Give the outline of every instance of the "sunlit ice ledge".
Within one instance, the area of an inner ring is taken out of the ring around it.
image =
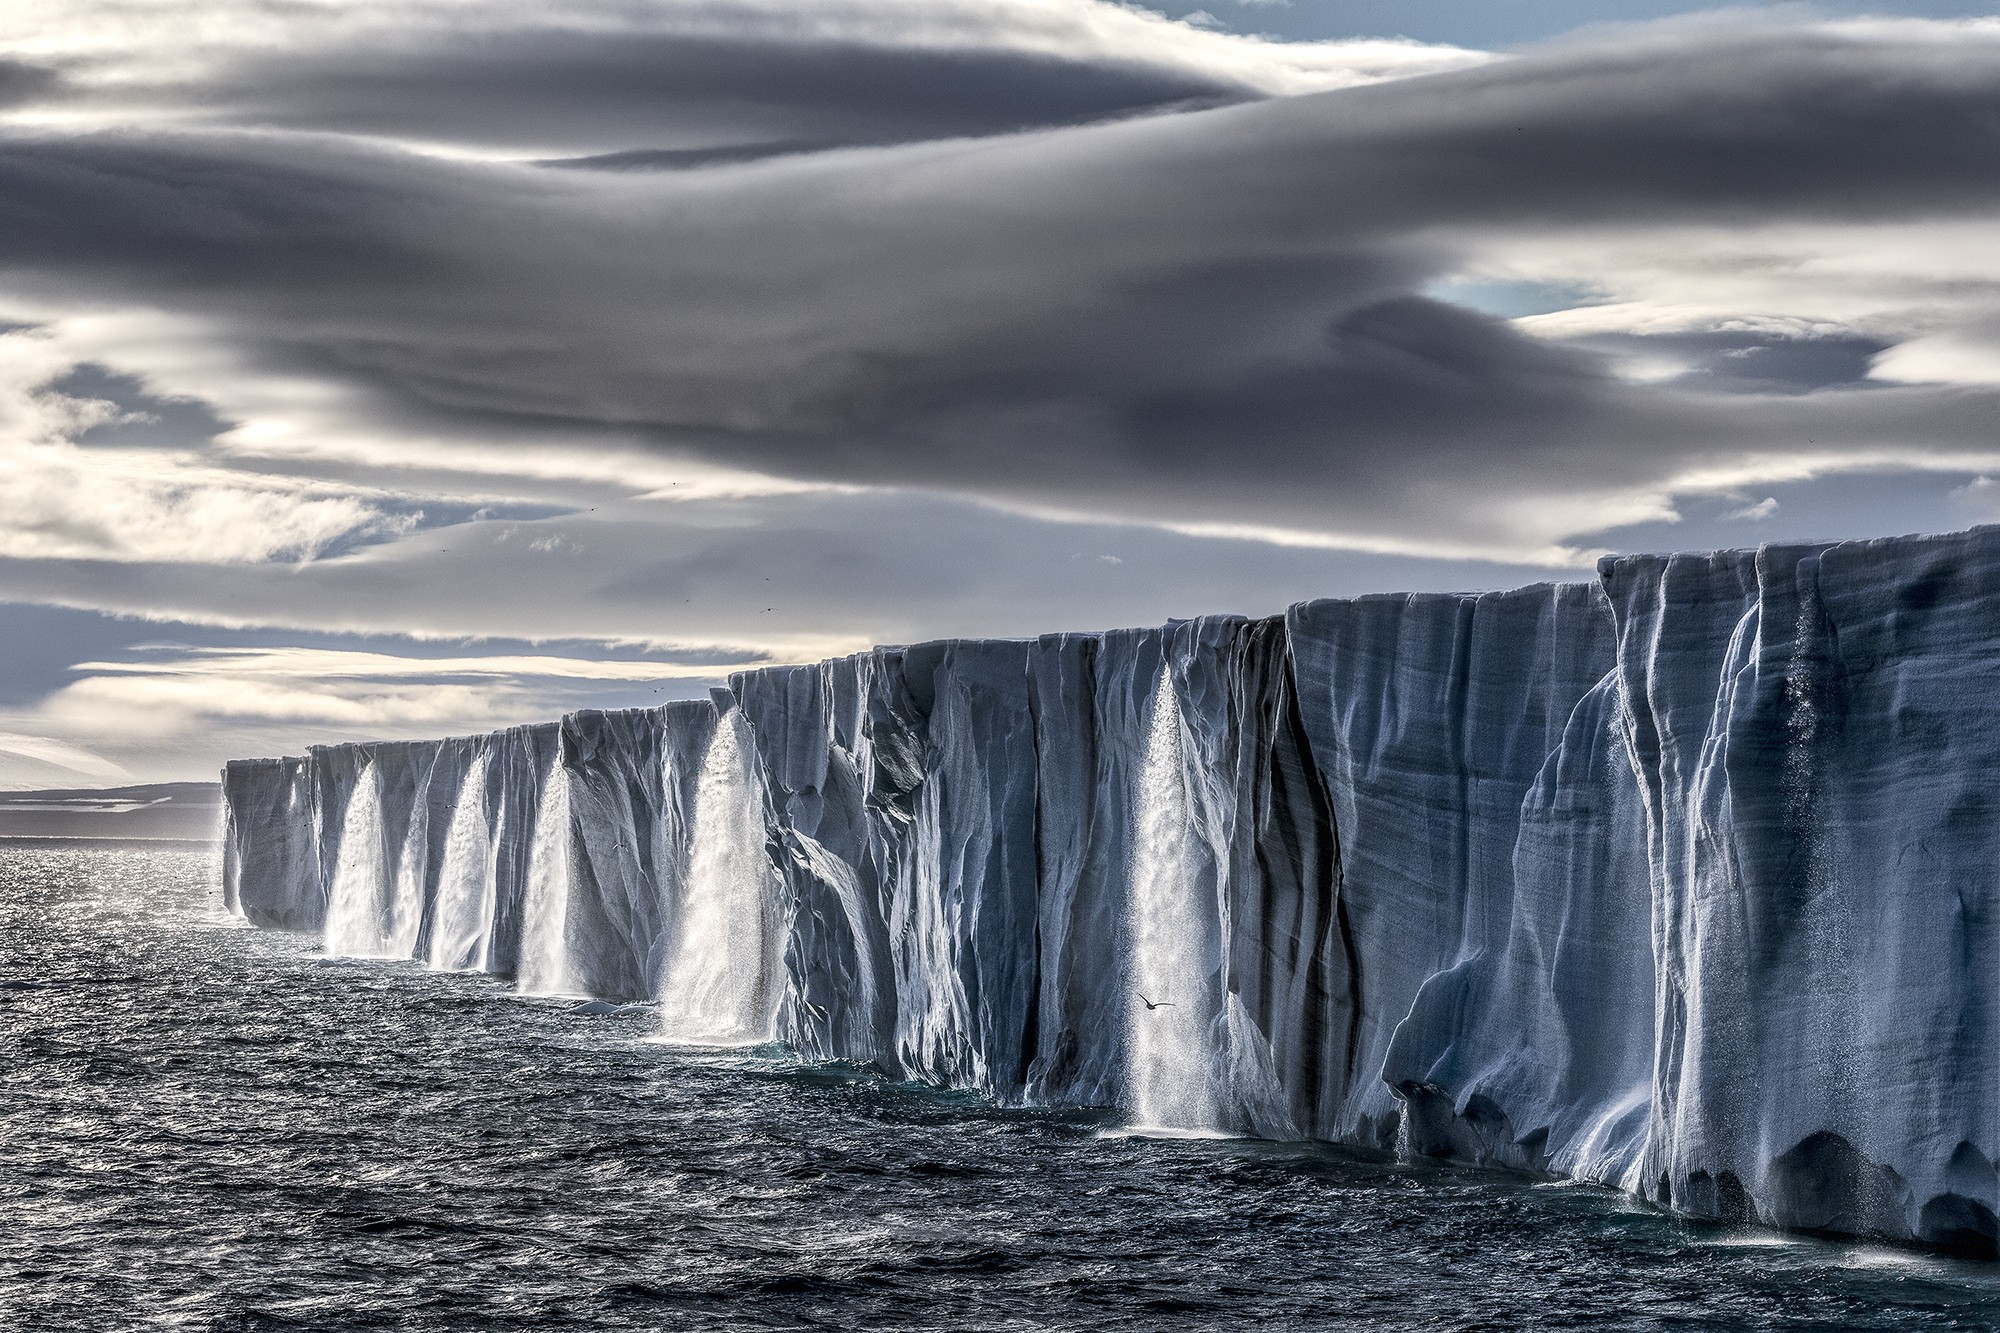
[[[225,767],[227,902],[259,925],[323,933],[328,952],[511,975],[522,992],[658,1002],[664,1039],[720,1048],[777,1040],[807,1060],[844,1061],[1018,1105],[1113,1108],[1138,1130],[1312,1139],[1601,1182],[1690,1217],[1901,1240],[1993,1257],[2000,1225],[2000,527],[1952,535],[1604,560],[1596,583],[1303,602],[1277,618],[1205,617],[1153,629],[925,644],[740,674],[711,698],[435,742],[338,745]]]

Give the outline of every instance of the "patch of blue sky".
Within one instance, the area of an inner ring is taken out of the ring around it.
[[[1488,280],[1452,278],[1433,282],[1420,290],[1424,296],[1501,318],[1512,319],[1602,303],[1601,293],[1577,286],[1517,280]]]
[[[1814,4],[1778,3],[1726,5],[1689,4],[1682,0],[1368,0],[1207,0],[1203,5],[1153,2],[1142,6],[1176,19],[1204,11],[1218,29],[1295,40],[1400,38],[1486,49],[1503,49],[1540,42],[1589,25],[1655,20],[1683,14],[1728,10],[1793,18],[1812,15],[1841,16],[1875,14],[1900,17],[1957,18],[1994,15],[2000,8],[1993,0],[1842,0]]]

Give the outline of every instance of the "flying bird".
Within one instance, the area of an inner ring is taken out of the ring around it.
[[[1156,1002],[1152,1001],[1143,995],[1143,993],[1135,992],[1144,1004],[1149,1012],[1164,1007],[1176,1007],[1170,1002]]]

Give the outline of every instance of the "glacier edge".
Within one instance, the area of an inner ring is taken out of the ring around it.
[[[594,712],[471,738],[316,747],[300,758],[234,761],[224,769],[226,902],[262,926],[307,931],[368,939],[360,950],[537,979],[540,988],[621,1000],[659,999],[691,930],[760,975],[706,990],[759,1006],[743,1020],[810,1060],[844,1060],[1017,1104],[1111,1107],[1200,1129],[1339,1143],[1561,1175],[1619,1187],[1685,1216],[1905,1240],[1991,1257],[2000,1238],[2000,798],[1986,779],[2000,761],[2000,528],[1947,535],[1602,561],[1597,583],[1312,601],[1265,619],[1215,615],[1149,629],[878,648],[843,659],[740,673],[708,700]],[[722,866],[765,910],[689,911]],[[726,921],[753,922],[763,944],[731,946]]]

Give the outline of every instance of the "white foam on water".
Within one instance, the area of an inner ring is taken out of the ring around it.
[[[1248,1139],[1248,1135],[1212,1128],[1186,1128],[1150,1125],[1128,1125],[1100,1129],[1096,1134],[1096,1138],[1110,1140],[1143,1139],[1177,1141],[1208,1141]]]

